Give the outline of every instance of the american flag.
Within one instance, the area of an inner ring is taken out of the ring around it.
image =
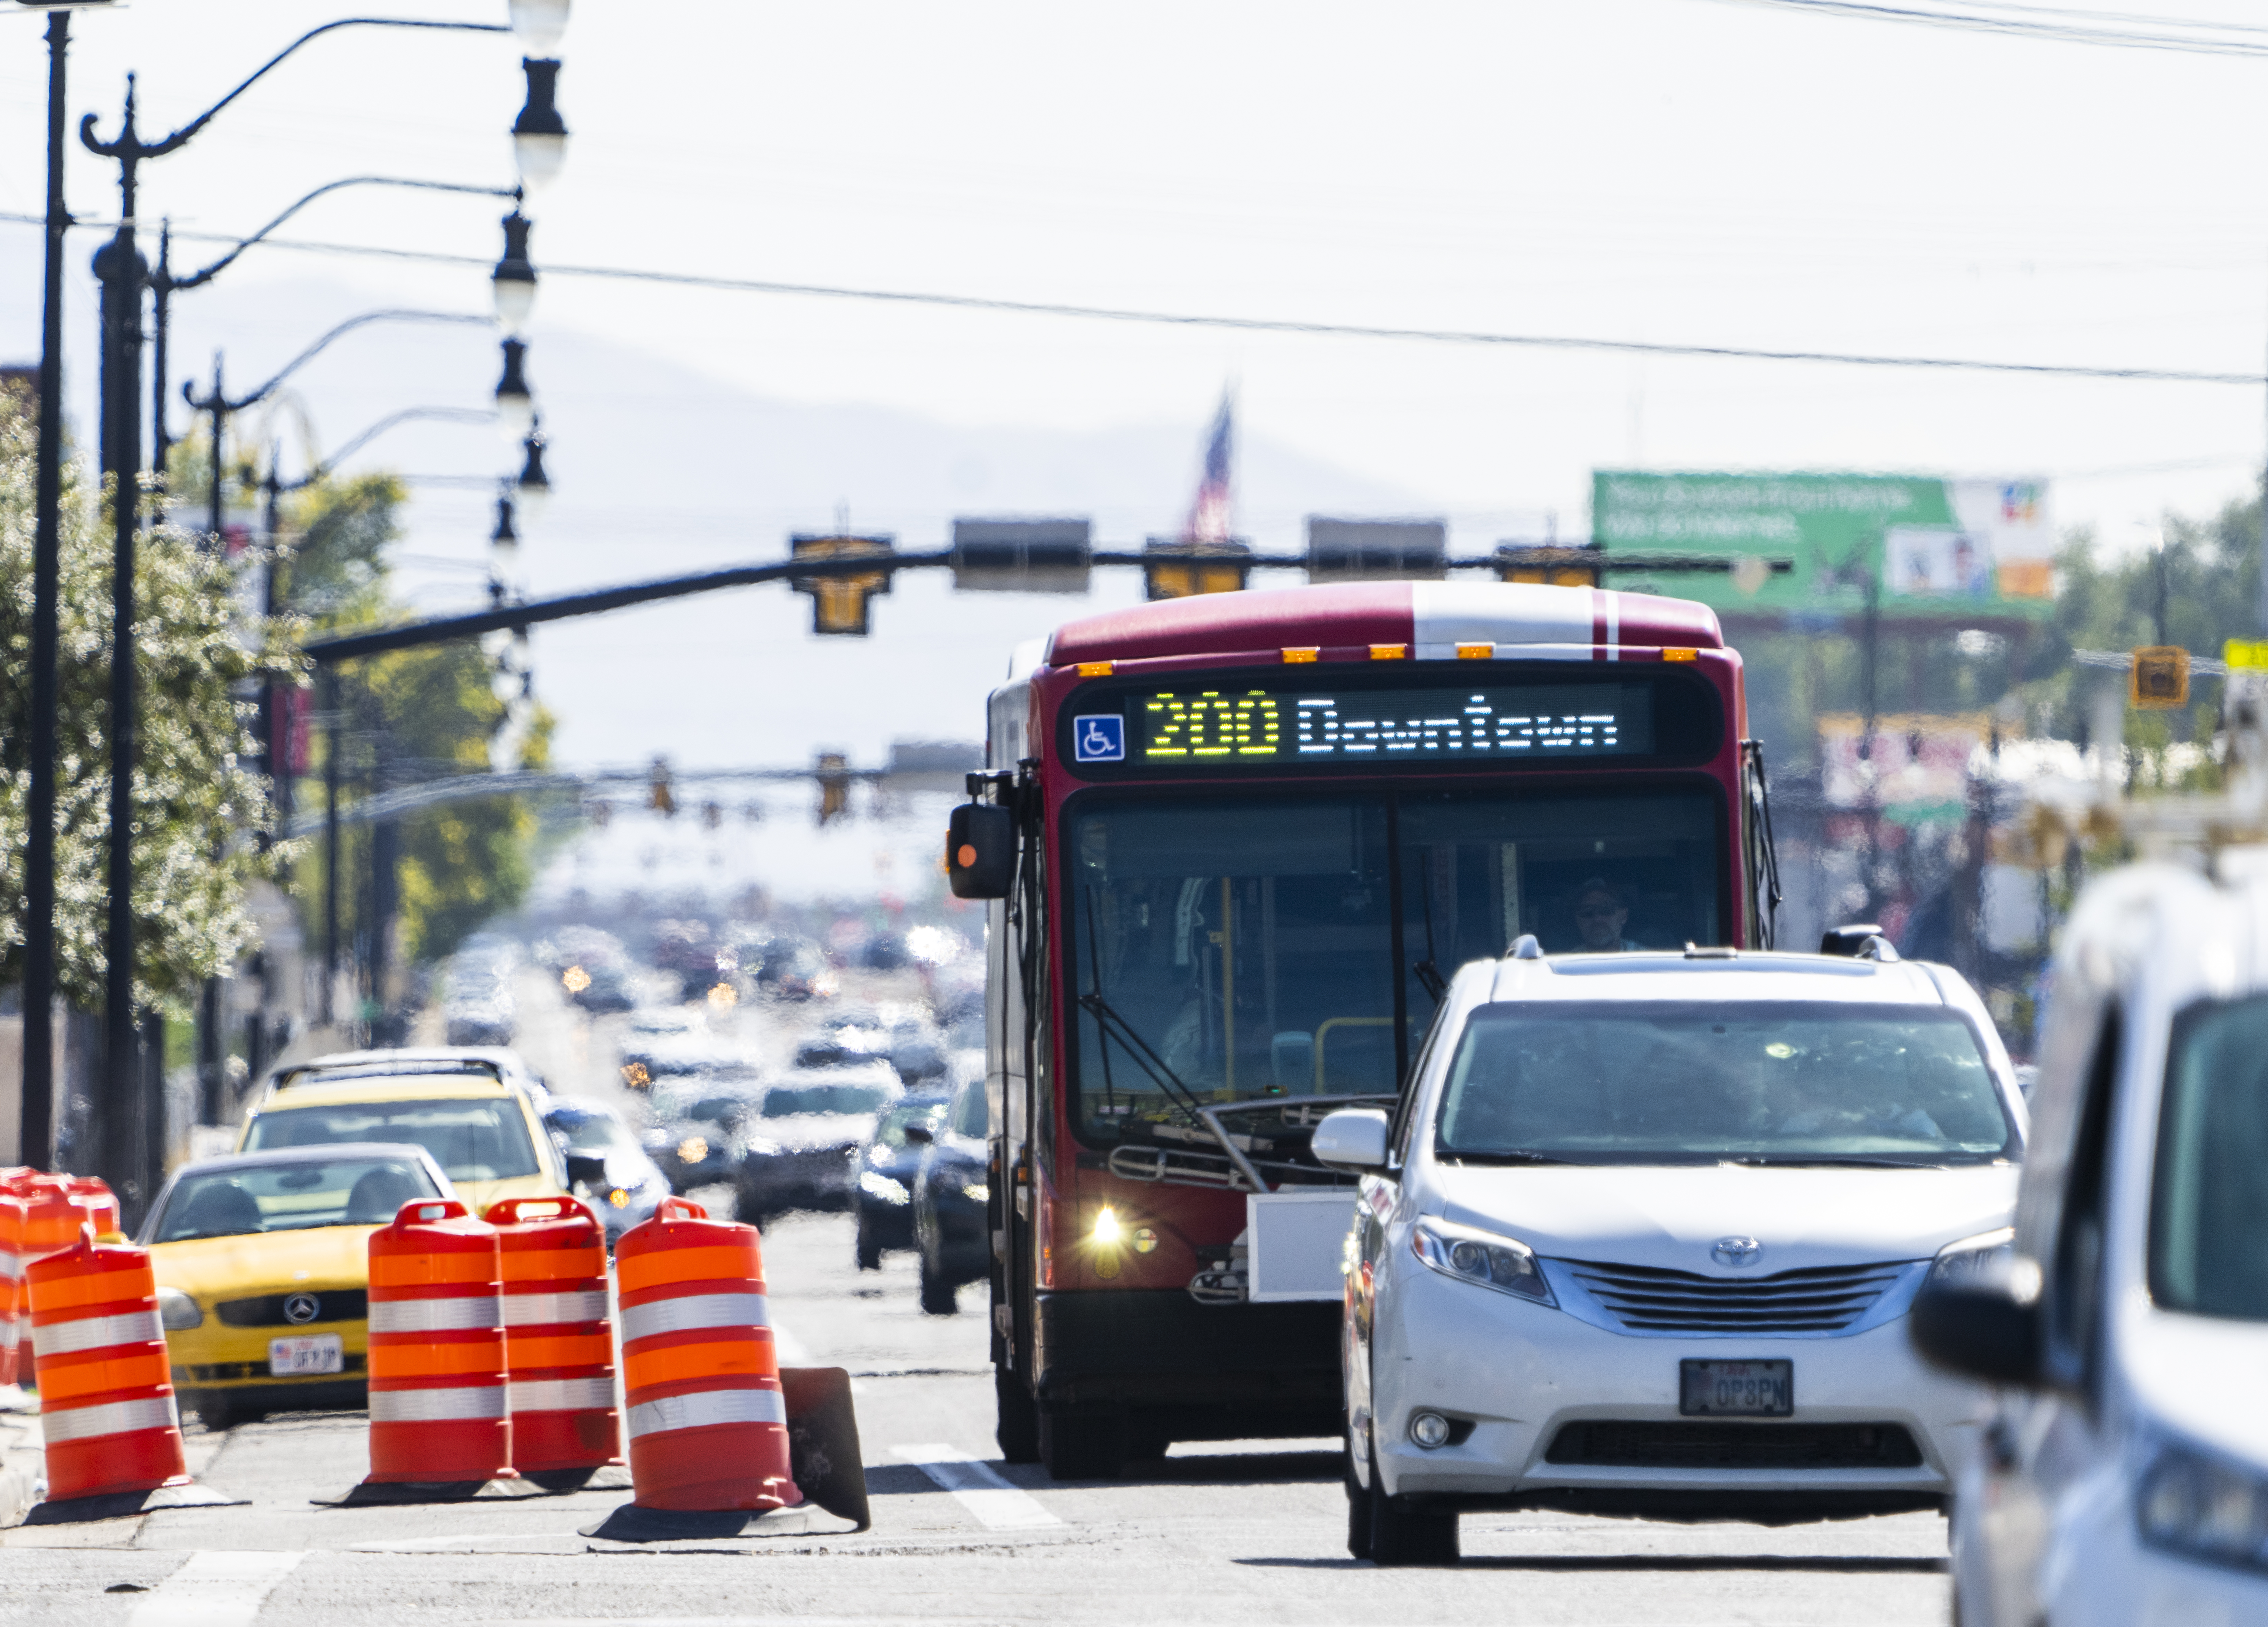
[[[1189,545],[1224,544],[1231,539],[1231,459],[1233,421],[1233,397],[1225,392],[1208,438],[1201,479],[1181,540]]]

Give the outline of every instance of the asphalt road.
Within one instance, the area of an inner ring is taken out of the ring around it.
[[[365,1426],[359,1414],[284,1416],[217,1434],[190,1426],[190,1464],[202,1483],[242,1503],[0,1533],[0,1621],[64,1623],[454,1623],[1083,1622],[1246,1623],[1942,1623],[1948,1615],[1941,1520],[1922,1515],[1787,1528],[1668,1526],[1546,1514],[1469,1516],[1463,1526],[1466,1562],[1456,1571],[1380,1571],[1344,1556],[1343,1498],[1329,1441],[1187,1447],[1117,1482],[1054,1486],[1037,1469],[990,1464],[990,1395],[981,1316],[925,1317],[917,1310],[909,1256],[890,1255],[882,1273],[856,1274],[846,1221],[815,1218],[781,1223],[767,1238],[767,1263],[784,1355],[850,1367],[874,1506],[873,1529],[856,1536],[805,1533],[639,1547],[582,1535],[630,1495],[618,1489],[435,1507],[325,1507],[365,1472]]]
[[[636,1545],[583,1535],[630,1497],[623,1488],[423,1507],[330,1507],[367,1469],[361,1414],[282,1416],[217,1434],[189,1425],[190,1468],[205,1487],[240,1501],[74,1526],[28,1526],[0,1534],[0,1623],[222,1627],[250,1622],[409,1623],[991,1622],[1230,1623],[1904,1623],[1948,1620],[1943,1521],[1919,1515],[1776,1529],[1592,1520],[1557,1514],[1468,1516],[1462,1565],[1453,1571],[1381,1571],[1346,1557],[1337,1460],[1332,1441],[1228,1443],[1182,1448],[1115,1482],[1054,1485],[1037,1469],[990,1463],[992,1417],[980,1287],[963,1290],[964,1314],[934,1318],[918,1313],[911,1256],[892,1254],[879,1274],[855,1271],[848,1218],[814,1216],[777,1223],[764,1245],[783,1360],[850,1368],[874,1513],[872,1530],[851,1535],[825,1517],[770,1535]],[[558,1086],[617,1098],[610,1025],[587,1026],[554,1007],[522,1045]]]

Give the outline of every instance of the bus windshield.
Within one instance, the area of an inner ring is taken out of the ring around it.
[[[1730,880],[1721,872],[1721,802],[1711,789],[1613,795],[1521,790],[1284,794],[1222,791],[1199,798],[1083,797],[1068,817],[1067,1005],[1077,1012],[1072,1085],[1083,1134],[1102,1143],[1149,1137],[1135,1127],[1188,1121],[1187,1105],[1281,1096],[1391,1093],[1448,977],[1470,959],[1501,956],[1518,936],[1533,933],[1551,953],[1720,943]]]

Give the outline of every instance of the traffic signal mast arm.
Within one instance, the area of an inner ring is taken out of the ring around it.
[[[715,591],[788,580],[882,576],[882,588],[895,571],[954,567],[955,549],[912,553],[878,552],[829,557],[807,556],[621,585],[318,639],[304,645],[304,654],[326,665],[555,622]],[[1595,548],[1538,546],[1444,562],[1447,569],[1501,571],[1510,565],[1598,571],[1730,572],[1738,562],[1728,556],[1605,553]],[[1094,566],[1148,568],[1178,563],[1219,563],[1221,550],[1192,548],[1092,551],[1086,559]],[[1248,554],[1239,562],[1254,569],[1307,569],[1307,556]],[[1793,561],[1778,557],[1762,562],[1774,574],[1792,571]]]

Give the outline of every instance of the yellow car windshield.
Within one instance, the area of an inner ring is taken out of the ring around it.
[[[364,1158],[245,1165],[182,1175],[173,1189],[158,1218],[153,1237],[157,1243],[345,1225],[382,1225],[391,1222],[403,1204],[439,1196],[423,1166],[411,1159]]]

